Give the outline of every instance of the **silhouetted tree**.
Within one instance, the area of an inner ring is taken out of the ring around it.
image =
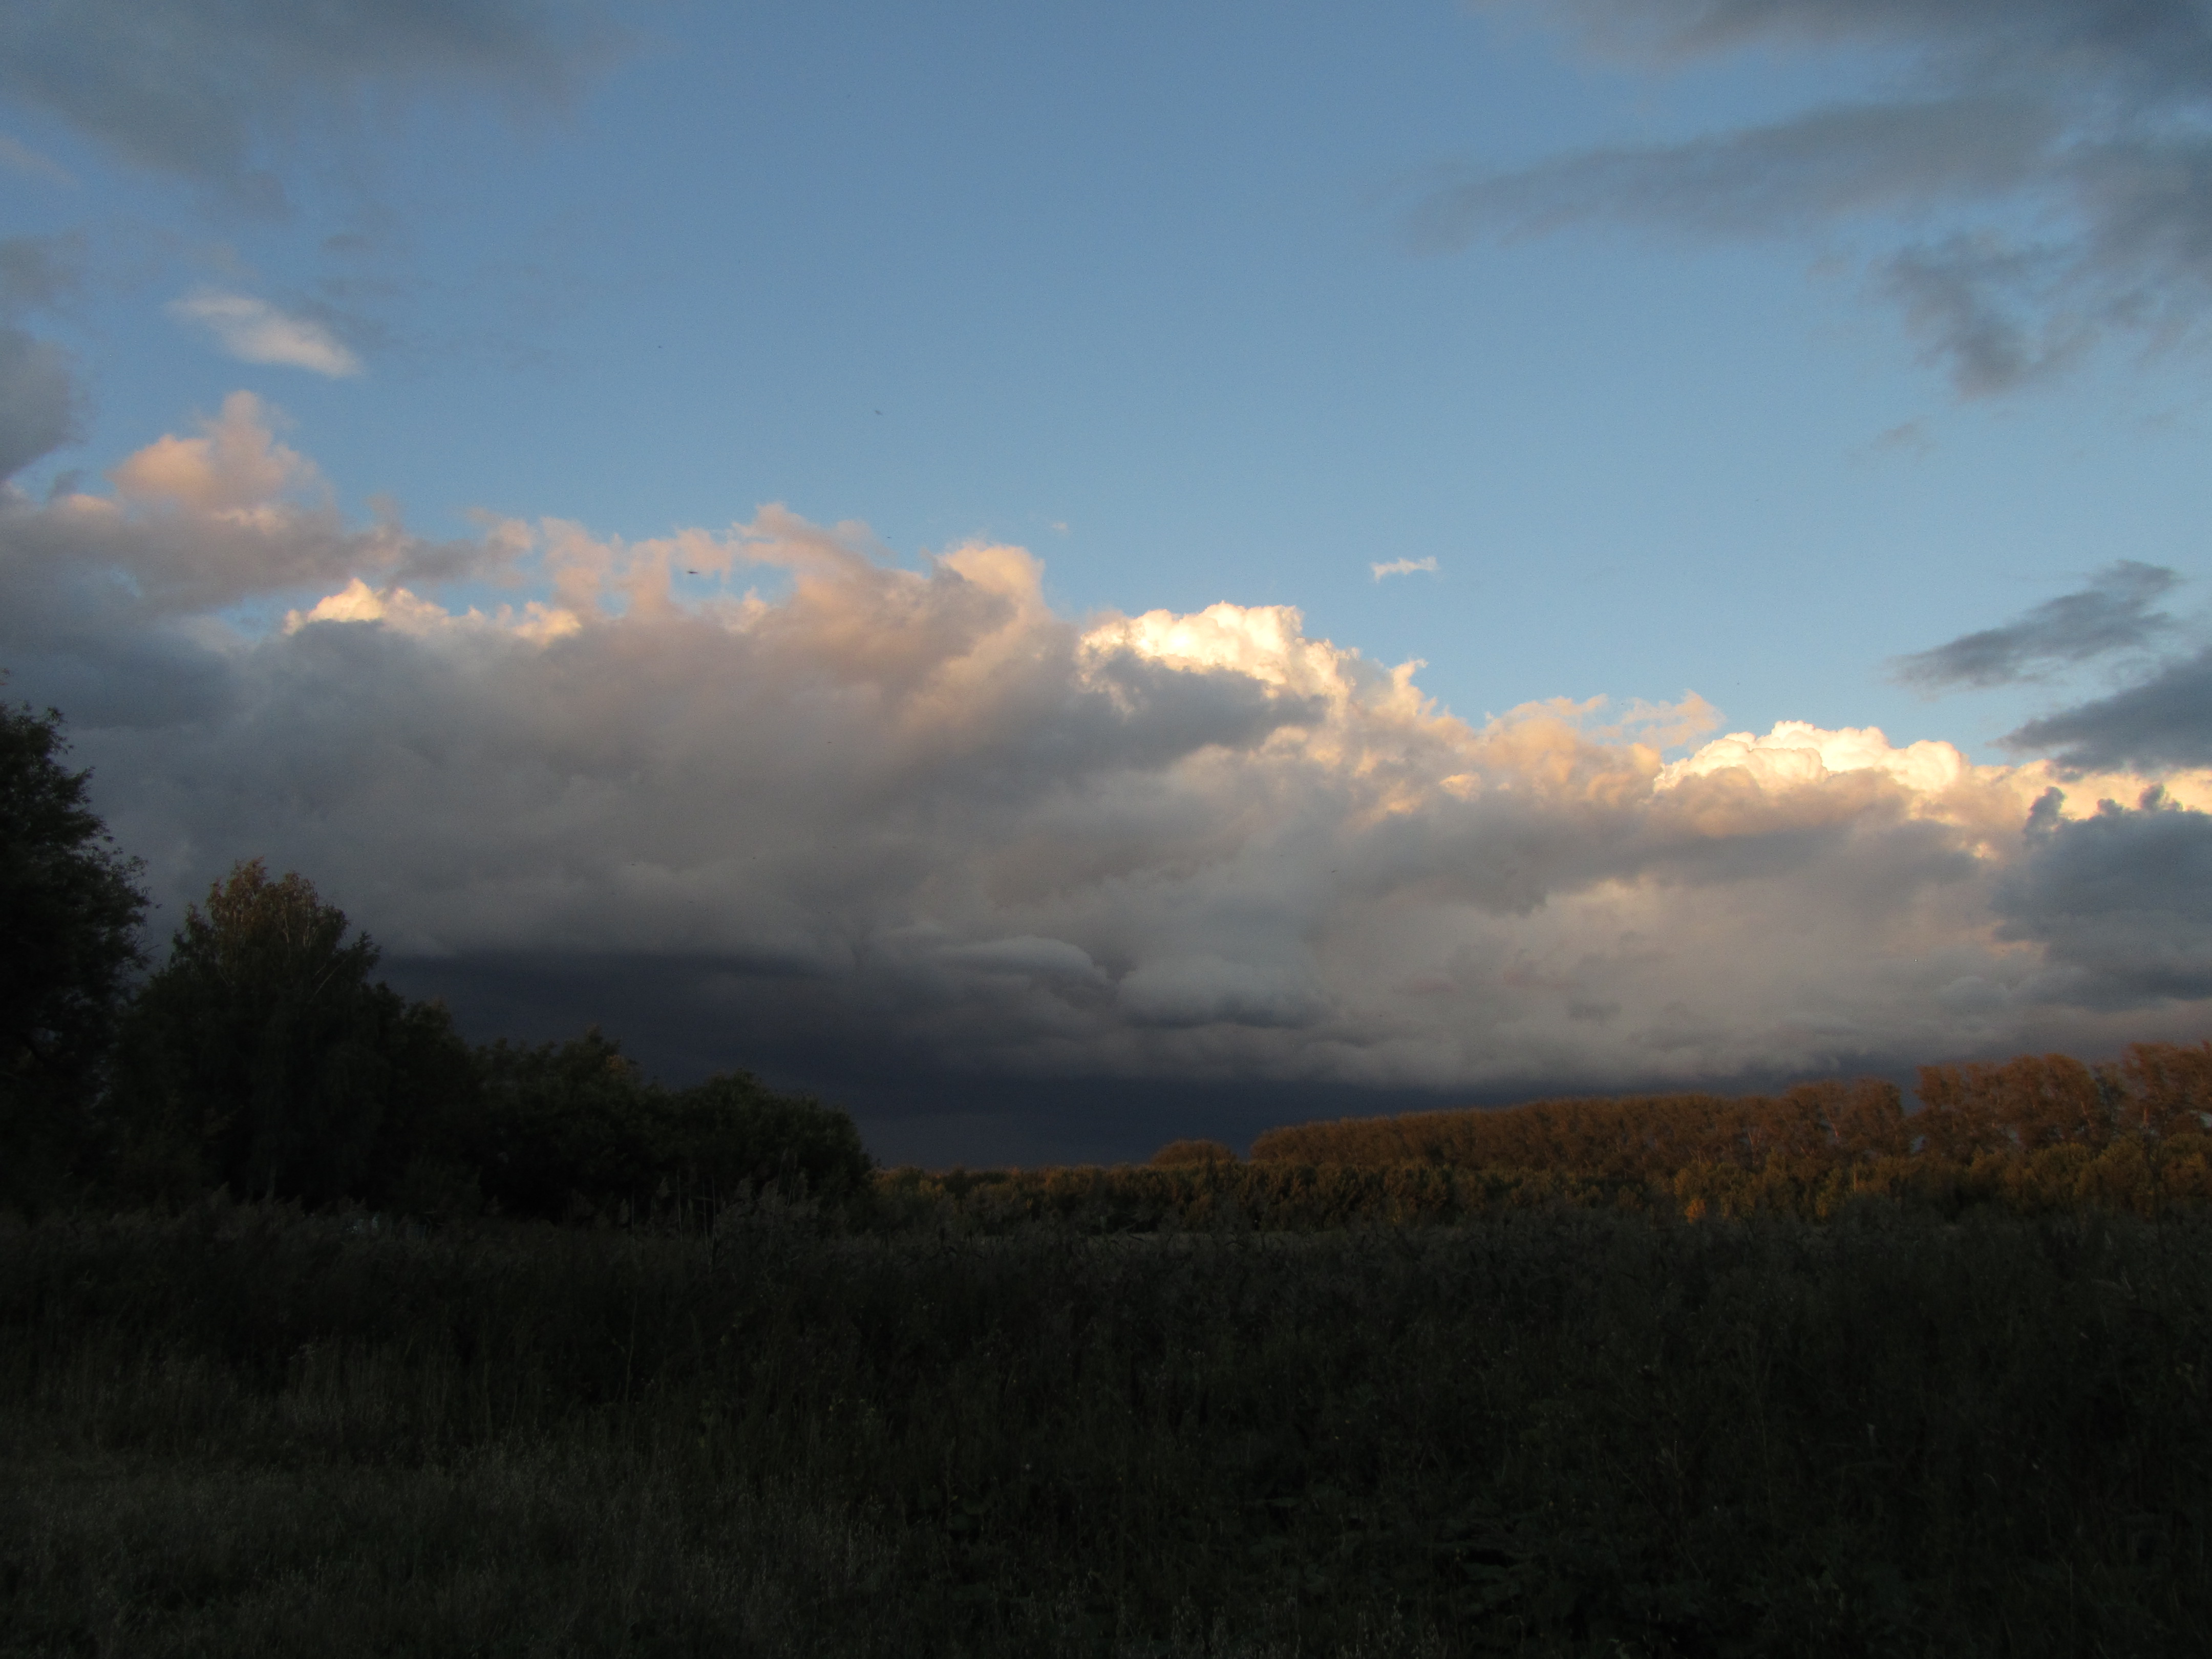
[[[380,954],[366,935],[348,941],[349,920],[296,872],[272,881],[258,859],[240,864],[187,915],[166,963],[149,978],[126,1021],[118,1061],[115,1105],[130,1177],[143,1188],[222,1182],[240,1196],[296,1198],[311,1202],[384,1196],[416,1158],[443,1151],[476,1085],[467,1052],[442,1006],[412,1003],[369,976]]]
[[[764,1189],[840,1204],[867,1190],[872,1164],[849,1116],[810,1098],[777,1094],[745,1073],[725,1074],[686,1089],[669,1091],[649,1081],[612,1038],[593,1028],[577,1039],[532,1047],[496,1042],[477,1052],[484,1094],[475,1161],[483,1191],[509,1213],[562,1221],[623,1213],[633,1218],[680,1206],[698,1213]]]
[[[148,902],[136,884],[140,865],[116,851],[102,822],[87,802],[88,772],[71,772],[60,761],[67,748],[58,710],[38,714],[27,707],[0,709],[0,1199],[34,1206],[71,1172],[87,1146],[90,1109],[130,974],[141,962],[137,933]]]

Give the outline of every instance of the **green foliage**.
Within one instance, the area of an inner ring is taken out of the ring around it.
[[[466,1051],[442,1007],[411,1003],[370,977],[380,952],[365,935],[347,942],[348,918],[297,873],[271,881],[259,860],[239,864],[185,920],[164,965],[150,976],[129,1014],[120,1046],[114,1104],[125,1185],[178,1198],[216,1182],[238,1194],[321,1201],[380,1197],[401,1181],[412,1161],[444,1152],[475,1089]]]
[[[58,1192],[87,1149],[88,1115],[129,975],[140,962],[137,932],[148,901],[137,885],[139,865],[118,854],[87,799],[88,774],[66,770],[59,714],[0,707],[0,1201],[33,1206]]]
[[[478,1052],[485,1106],[472,1153],[484,1191],[506,1213],[556,1220],[708,1216],[725,1204],[749,1201],[763,1192],[844,1205],[867,1194],[870,1163],[849,1116],[811,1100],[776,1094],[744,1073],[720,1076],[674,1092],[653,1085],[621,1052],[619,1043],[595,1029],[566,1043],[525,1047],[499,1042]]]
[[[1454,1228],[1096,1239],[1048,1226],[991,1241],[840,1236],[756,1213],[711,1240],[481,1223],[425,1236],[277,1210],[210,1208],[170,1220],[56,1221],[0,1231],[0,1442],[15,1480],[0,1499],[0,1652],[750,1653],[839,1656],[1525,1655],[2183,1655],[2212,1650],[2212,1218],[2009,1217],[1858,1210],[1833,1223],[1678,1224],[1565,1209],[1506,1213]]]

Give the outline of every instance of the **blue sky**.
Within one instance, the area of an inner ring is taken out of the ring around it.
[[[332,6],[316,15],[237,1],[22,14],[1,33],[0,233],[18,252],[9,313],[21,431],[36,431],[65,351],[66,435],[15,442],[13,536],[49,549],[71,493],[148,515],[244,511],[230,485],[131,489],[128,458],[233,413],[304,459],[276,493],[337,551],[288,554],[191,611],[166,612],[135,663],[215,651],[193,674],[269,673],[382,515],[426,543],[475,543],[490,520],[574,524],[602,547],[758,522],[762,507],[872,532],[872,561],[925,575],[963,545],[1014,544],[1042,562],[1041,603],[1066,624],[1215,605],[1297,607],[1304,633],[1384,667],[1419,659],[1418,690],[1474,727],[1545,699],[1668,705],[1695,693],[1711,717],[1644,729],[1673,762],[1723,732],[1880,726],[1894,747],[1942,739],[1984,768],[2038,763],[2009,733],[2179,673],[2198,632],[2207,505],[2203,231],[2202,19],[2153,7],[2143,39],[2110,40],[2089,5],[1844,9],[1800,0],[1753,4],[991,6]],[[80,744],[173,902],[272,841],[335,888],[409,962],[486,963],[536,936],[433,937],[387,872],[457,866],[283,817],[300,781],[258,773],[221,827],[120,735],[187,718],[169,681],[136,681],[82,617],[1,638],[18,695],[80,706]],[[2028,992],[2013,1023],[1931,1032],[1892,1025],[1820,1052],[1745,1037],[1678,1066],[1540,1044],[1498,1061],[1340,1064],[1184,1036],[1301,1028],[1286,1008],[1339,1006],[1313,923],[1309,1002],[1197,1001],[1172,1055],[1134,1038],[1019,1050],[1012,1074],[1283,1077],[1424,1089],[1783,1073],[2011,1042],[2062,1005],[2093,1039],[2190,1026],[2197,994]],[[1899,675],[1898,660],[2089,593],[2123,561],[2166,573],[2117,635],[2037,635],[1989,673]],[[368,575],[453,613],[555,600],[550,541],[520,562],[416,559]],[[2173,727],[2065,754],[2190,806],[2203,725],[2189,702]],[[675,604],[789,600],[805,564],[672,565]],[[975,945],[1013,925],[921,905],[912,891],[839,937],[929,923]],[[2003,954],[2064,950],[2002,902],[1963,932]],[[1140,983],[1150,946],[1085,940],[1104,984]],[[1225,963],[1224,985],[1271,951],[1184,945],[1160,961]],[[744,951],[641,940],[648,957]],[[2025,879],[1984,845],[1985,884]],[[726,1058],[668,1037],[679,1065]],[[532,834],[521,807],[489,839]]]

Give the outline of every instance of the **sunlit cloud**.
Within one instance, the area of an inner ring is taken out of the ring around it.
[[[1022,548],[976,543],[903,566],[862,525],[820,526],[771,506],[742,524],[628,542],[562,520],[494,520],[459,544],[340,522],[313,464],[274,437],[270,411],[241,393],[191,436],[165,436],[113,469],[113,489],[0,509],[0,649],[25,690],[65,708],[111,822],[174,907],[242,855],[309,872],[406,965],[441,964],[503,1006],[565,984],[647,984],[730,1064],[769,1051],[800,1073],[871,1054],[919,1075],[1249,1079],[1439,1090],[1704,1083],[2178,1032],[2212,999],[2212,910],[2160,891],[2212,860],[2212,771],[1976,765],[1953,744],[1797,722],[1717,735],[1711,706],[1540,698],[1479,724],[1437,707],[1410,664],[1386,665],[1315,634],[1288,605],[1066,617],[1047,601],[1042,562]],[[496,571],[521,587],[494,606],[453,586]]]
[[[264,300],[235,293],[208,289],[169,303],[169,314],[208,329],[231,356],[247,362],[300,368],[334,378],[347,378],[362,373],[360,358],[322,322],[284,312]]]
[[[1371,578],[1378,582],[1386,577],[1419,573],[1435,573],[1438,568],[1438,561],[1433,555],[1421,559],[1402,558],[1388,562],[1370,563]]]

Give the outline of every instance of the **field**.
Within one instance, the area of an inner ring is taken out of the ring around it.
[[[903,1198],[860,1218],[770,1201],[687,1232],[470,1219],[437,1225],[210,1200],[176,1215],[52,1216],[0,1230],[0,1653],[124,1655],[2192,1654],[2212,1650],[2212,1218],[2191,1205],[2148,1216],[1861,1198],[1820,1222],[1774,1213],[1699,1221],[1546,1201],[1420,1224],[1259,1228],[1234,1205],[1148,1233],[997,1214],[908,1176]]]

